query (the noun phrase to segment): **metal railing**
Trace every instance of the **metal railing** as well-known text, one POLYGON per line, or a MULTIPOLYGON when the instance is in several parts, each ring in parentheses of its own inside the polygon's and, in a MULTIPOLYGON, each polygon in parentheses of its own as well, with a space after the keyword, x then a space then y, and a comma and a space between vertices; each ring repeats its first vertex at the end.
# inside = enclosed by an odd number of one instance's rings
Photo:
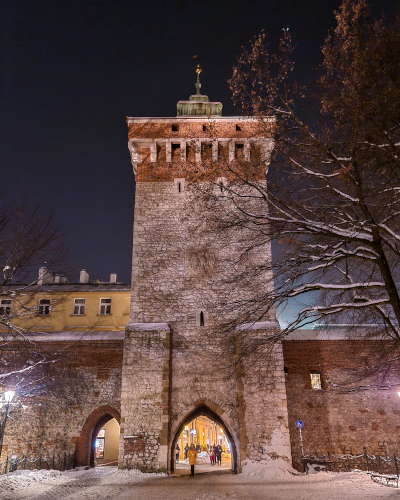
POLYGON ((73 469, 76 467, 75 453, 67 454, 65 451, 63 455, 58 455, 46 456, 40 455, 35 458, 28 458, 26 455, 21 458, 16 457, 13 455, 10 457, 7 456, 3 462, 0 462, 0 475, 19 470, 50 470, 50 469, 62 471, 73 469))
POLYGON ((370 475, 371 479, 385 485, 399 488, 399 458, 394 454, 392 458, 386 455, 376 454, 368 454, 366 449, 363 454, 356 455, 347 453, 339 455, 329 453, 325 456, 311 456, 309 455, 300 457, 300 460, 303 464, 304 471, 307 472, 311 467, 315 468, 318 467, 322 470, 327 471, 339 472, 346 471, 363 471, 370 475))

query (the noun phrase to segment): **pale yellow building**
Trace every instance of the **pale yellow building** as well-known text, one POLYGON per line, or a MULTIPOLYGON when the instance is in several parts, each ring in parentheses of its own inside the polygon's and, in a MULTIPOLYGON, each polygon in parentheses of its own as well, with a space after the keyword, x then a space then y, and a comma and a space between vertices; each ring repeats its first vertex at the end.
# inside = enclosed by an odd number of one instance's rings
MULTIPOLYGON (((68 282, 64 277, 54 276, 45 268, 40 268, 37 283, 24 287, 21 292, 21 286, 13 285, 13 289, 19 289, 15 297, 4 298, 0 299, 0 313, 4 318, 8 316, 13 326, 22 328, 26 331, 46 333, 72 331, 124 331, 129 318, 130 308, 130 286, 124 283, 118 283, 116 273, 111 273, 109 283, 98 279, 90 281, 88 273, 83 269, 80 273, 80 279, 78 283, 68 282)), ((3 321, 0 325, 0 331, 7 331, 7 327, 3 321)))

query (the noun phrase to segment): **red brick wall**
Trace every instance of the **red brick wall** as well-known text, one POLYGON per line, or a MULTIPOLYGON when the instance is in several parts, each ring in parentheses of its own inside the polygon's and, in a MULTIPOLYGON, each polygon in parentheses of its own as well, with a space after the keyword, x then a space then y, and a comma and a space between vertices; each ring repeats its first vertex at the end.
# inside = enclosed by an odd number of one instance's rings
POLYGON ((294 423, 299 419, 304 422, 303 434, 304 454, 318 456, 327 455, 327 453, 341 454, 346 453, 361 454, 366 448, 369 453, 400 454, 400 399, 397 386, 386 390, 376 390, 378 386, 391 384, 387 371, 388 364, 382 361, 393 357, 392 347, 389 342, 357 341, 283 341, 284 360, 286 369, 286 387, 288 404, 289 426, 294 464, 300 470, 300 447, 299 432, 294 423), (319 371, 322 376, 322 390, 312 390, 310 371, 319 371), (366 390, 367 385, 373 387, 366 390))

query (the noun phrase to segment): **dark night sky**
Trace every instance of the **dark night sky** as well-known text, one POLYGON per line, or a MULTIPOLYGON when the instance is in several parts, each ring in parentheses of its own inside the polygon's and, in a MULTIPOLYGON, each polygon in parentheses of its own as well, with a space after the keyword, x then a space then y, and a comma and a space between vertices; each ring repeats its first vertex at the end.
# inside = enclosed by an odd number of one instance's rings
POLYGON ((44 198, 46 208, 53 212, 65 235, 70 254, 76 266, 86 268, 90 275, 109 280, 109 272, 118 272, 118 280, 130 282, 132 226, 134 201, 134 179, 126 142, 126 116, 176 116, 176 101, 194 94, 195 68, 198 61, 202 67, 202 91, 213 100, 223 101, 223 115, 235 114, 226 83, 241 47, 264 28, 271 42, 275 44, 283 27, 289 27, 297 46, 297 69, 307 81, 320 60, 320 48, 330 27, 334 26, 333 10, 339 6, 339 0, 267 0, 261 1, 213 0, 170 0, 166 1, 124 0, 103 1, 99 0, 10 0, 1 2, 0 31, 0 60, 1 76, 0 99, 0 188, 13 196, 27 189, 32 199, 44 198))

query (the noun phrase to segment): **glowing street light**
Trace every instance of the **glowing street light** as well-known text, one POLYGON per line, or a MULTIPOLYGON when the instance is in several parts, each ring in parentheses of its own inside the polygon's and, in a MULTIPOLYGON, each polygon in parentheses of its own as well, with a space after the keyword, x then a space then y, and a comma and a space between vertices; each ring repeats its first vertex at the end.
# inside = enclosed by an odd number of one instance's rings
POLYGON ((10 403, 12 400, 15 394, 15 391, 8 391, 4 393, 4 398, 7 403, 10 403))
POLYGON ((3 441, 4 437, 6 424, 8 415, 9 407, 14 397, 15 393, 15 391, 8 391, 4 393, 4 397, 6 404, 6 408, 5 417, 3 423, 1 427, 0 451, 0 457, 1 457, 3 441))

